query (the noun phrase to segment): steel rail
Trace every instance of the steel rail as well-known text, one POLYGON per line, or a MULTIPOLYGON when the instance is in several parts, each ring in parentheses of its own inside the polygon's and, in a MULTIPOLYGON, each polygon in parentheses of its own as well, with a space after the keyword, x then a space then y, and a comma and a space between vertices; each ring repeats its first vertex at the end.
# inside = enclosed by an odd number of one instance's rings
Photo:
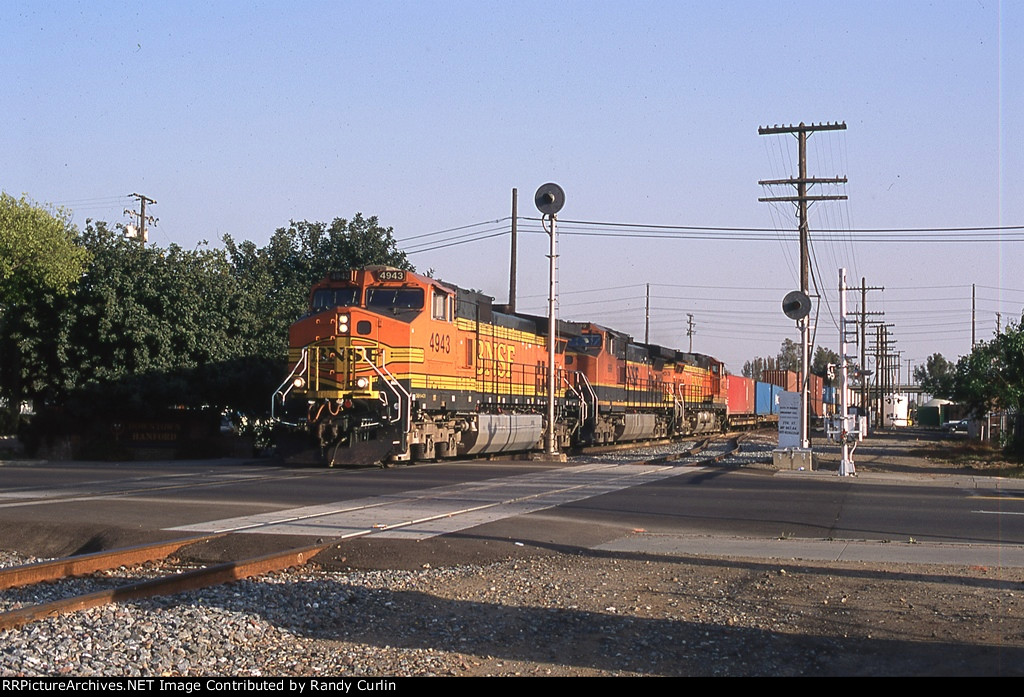
MULTIPOLYGON (((692 466, 706 466, 719 463, 735 454, 739 449, 740 443, 747 438, 746 434, 720 436, 726 443, 726 450, 719 454, 695 463, 692 466)), ((641 463, 654 465, 664 464, 687 457, 691 457, 701 452, 709 445, 719 438, 710 438, 697 443, 690 450, 644 461, 641 463)))
POLYGON ((114 588, 35 605, 0 613, 0 630, 11 629, 51 616, 108 604, 113 602, 139 599, 159 595, 168 595, 225 583, 266 573, 303 565, 316 554, 330 546, 332 542, 267 555, 239 562, 228 562, 167 576, 137 582, 114 588))
POLYGON ((0 569, 0 590, 67 578, 116 568, 123 566, 135 565, 164 559, 185 546, 222 537, 223 533, 212 534, 158 542, 32 563, 19 566, 0 569))

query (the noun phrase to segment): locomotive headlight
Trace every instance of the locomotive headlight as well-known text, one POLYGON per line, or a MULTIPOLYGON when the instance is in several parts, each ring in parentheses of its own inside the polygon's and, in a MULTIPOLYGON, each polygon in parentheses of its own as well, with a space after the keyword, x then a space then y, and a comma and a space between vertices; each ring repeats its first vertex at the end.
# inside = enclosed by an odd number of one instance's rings
POLYGON ((366 389, 369 384, 368 378, 364 377, 359 377, 356 381, 357 387, 361 389, 366 389))
POLYGON ((337 322, 338 332, 341 334, 347 334, 349 330, 349 314, 339 314, 337 318, 337 322))
POLYGON ((306 383, 305 379, 301 377, 296 377, 293 381, 293 388, 301 389, 305 387, 306 383))

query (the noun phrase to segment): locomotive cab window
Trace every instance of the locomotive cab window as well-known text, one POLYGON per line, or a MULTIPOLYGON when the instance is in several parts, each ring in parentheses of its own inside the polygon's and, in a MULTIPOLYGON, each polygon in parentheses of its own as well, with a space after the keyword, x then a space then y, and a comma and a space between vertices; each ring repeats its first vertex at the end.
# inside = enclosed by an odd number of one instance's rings
POLYGON ((390 314, 402 319, 402 316, 414 315, 424 308, 424 293, 422 288, 412 287, 395 288, 391 287, 369 287, 366 292, 366 308, 379 314, 390 314))
POLYGON ((357 306, 359 303, 359 288, 355 287, 348 288, 328 288, 315 291, 312 303, 312 311, 316 312, 337 307, 346 307, 357 306))
POLYGON ((432 288, 432 318, 436 320, 449 320, 449 294, 443 292, 436 288, 432 288))

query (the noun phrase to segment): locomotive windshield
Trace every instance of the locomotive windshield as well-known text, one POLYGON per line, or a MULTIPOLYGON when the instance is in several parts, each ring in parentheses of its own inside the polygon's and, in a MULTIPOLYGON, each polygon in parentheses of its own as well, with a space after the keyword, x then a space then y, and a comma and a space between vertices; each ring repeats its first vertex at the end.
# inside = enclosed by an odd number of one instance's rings
POLYGON ((322 289, 315 291, 313 298, 312 311, 317 312, 336 307, 344 307, 357 306, 359 303, 359 287, 352 287, 350 288, 334 288, 322 289))
POLYGON ((422 288, 416 288, 369 287, 366 292, 366 309, 377 312, 389 310, 396 314, 400 311, 412 310, 417 311, 422 310, 424 306, 424 293, 422 288))

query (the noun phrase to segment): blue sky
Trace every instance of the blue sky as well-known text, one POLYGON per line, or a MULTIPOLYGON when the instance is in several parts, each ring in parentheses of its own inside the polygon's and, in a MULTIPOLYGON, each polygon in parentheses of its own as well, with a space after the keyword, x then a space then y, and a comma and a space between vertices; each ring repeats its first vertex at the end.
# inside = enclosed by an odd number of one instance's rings
MULTIPOLYGON (((795 175, 795 138, 757 135, 758 125, 844 121, 848 130, 810 136, 810 174, 848 177, 847 202, 814 204, 811 228, 916 228, 1023 225, 1024 3, 991 1, 821 2, 324 2, 52 2, 7 2, 1 31, 5 100, 0 115, 0 189, 71 208, 80 226, 87 217, 123 223, 132 191, 157 199, 152 242, 190 247, 228 235, 261 243, 291 219, 327 220, 363 212, 394 228, 398 240, 508 217, 512 187, 520 189, 520 215, 534 216, 533 193, 543 182, 557 181, 568 194, 560 219, 657 225, 768 228, 796 226, 791 206, 759 203, 760 180, 795 175)), ((643 337, 644 284, 653 285, 651 341, 686 348, 685 313, 695 314, 694 349, 721 357, 737 373, 746 359, 776 352, 782 338, 798 336, 780 311, 781 296, 798 285, 795 244, 764 232, 753 241, 561 236, 559 266, 562 316, 605 323, 643 337)), ((828 302, 819 319, 818 341, 835 349, 836 266, 847 265, 852 282, 887 287, 869 295, 869 311, 884 310, 905 365, 937 351, 952 359, 969 350, 971 283, 977 284, 977 335, 988 339, 1001 311, 1003 323, 1019 318, 1024 302, 1023 243, 845 242, 813 244, 828 302)), ((508 235, 412 254, 416 267, 504 299, 507 295, 508 235)), ((544 312, 547 240, 525 225, 520 247, 520 308, 544 312)), ((504 222, 468 229, 476 234, 508 225, 504 222)))

